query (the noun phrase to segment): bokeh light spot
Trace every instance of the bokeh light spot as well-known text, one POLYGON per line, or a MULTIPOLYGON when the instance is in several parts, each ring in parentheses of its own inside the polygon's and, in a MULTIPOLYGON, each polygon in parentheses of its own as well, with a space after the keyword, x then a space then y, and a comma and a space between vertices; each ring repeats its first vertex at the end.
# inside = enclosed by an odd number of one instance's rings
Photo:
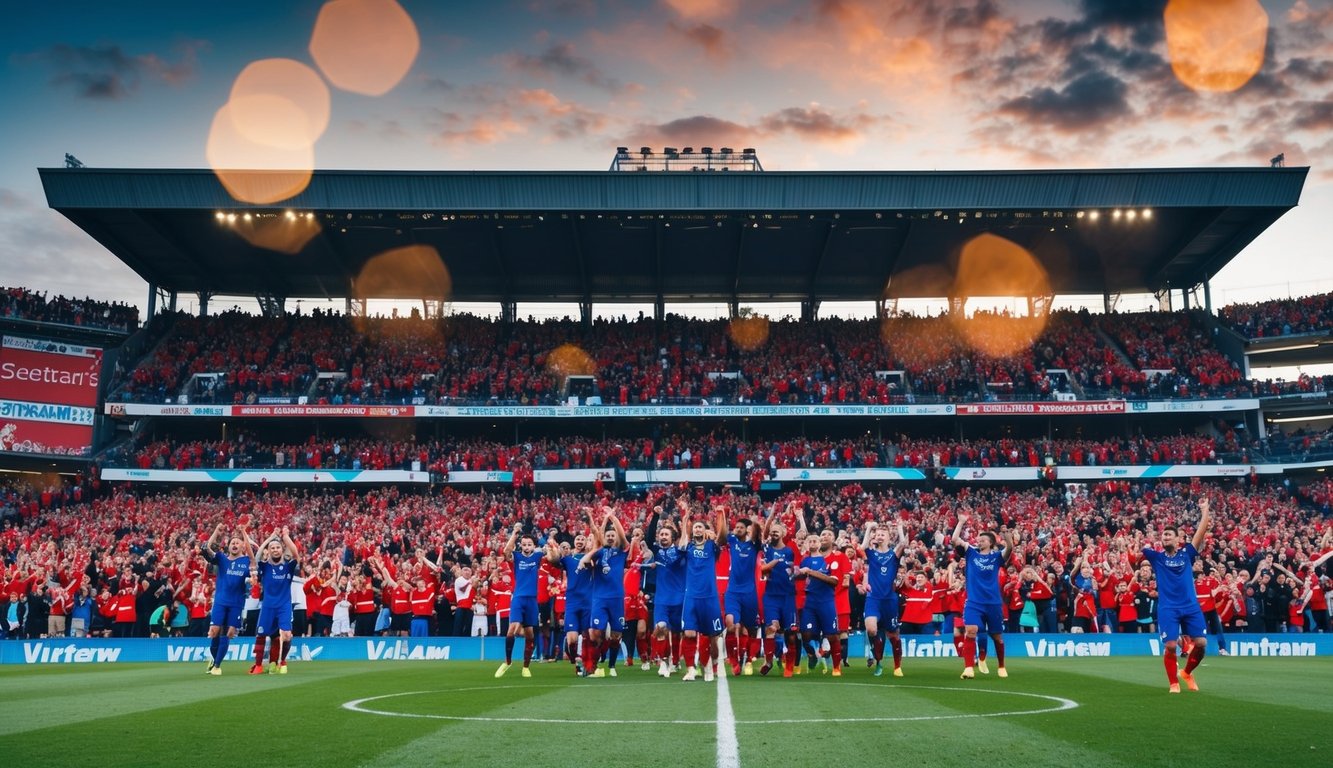
POLYGON ((315 71, 302 63, 289 59, 263 59, 250 64, 236 77, 230 94, 231 114, 238 130, 251 141, 281 148, 298 149, 316 143, 327 127, 330 116, 330 95, 327 86, 315 71))
POLYGON ((728 328, 728 334, 734 344, 740 349, 748 352, 757 350, 766 344, 769 337, 770 327, 770 320, 766 317, 754 315, 750 316, 733 318, 730 322, 728 328))
POLYGON ((1237 90, 1248 82, 1262 68, 1269 26, 1268 16, 1258 0, 1170 0, 1164 12, 1168 56, 1174 73, 1183 84, 1195 90, 1209 92, 1228 92, 1237 90))
POLYGON ((321 227, 317 220, 302 215, 290 217, 278 215, 236 221, 228 225, 230 229, 253 246, 290 255, 299 254, 310 240, 320 233, 321 227))
POLYGON ((212 122, 206 148, 206 154, 210 167, 231 196, 239 201, 256 204, 270 204, 291 198, 305 189, 313 173, 314 156, 312 143, 292 149, 254 142, 239 130, 229 102, 217 111, 212 122))
POLYGON ((551 351, 547 357, 546 364, 547 369, 559 382, 569 376, 581 375, 586 376, 596 374, 597 368, 596 363, 586 351, 574 344, 564 344, 551 351))
POLYGON ((354 290, 357 299, 423 299, 447 301, 452 292, 452 279, 444 261, 434 247, 423 245, 409 245, 380 253, 369 260, 361 270, 355 281, 354 290))
MULTIPOLYGON (((1049 275, 1034 256, 1015 242, 986 232, 970 240, 961 251, 951 296, 964 297, 1028 297, 1045 296, 1051 293, 1049 275)), ((951 316, 966 344, 974 350, 996 358, 1014 354, 1031 345, 1044 329, 1044 318, 1017 318, 984 316, 968 320, 960 313, 951 316)))
POLYGON ((419 52, 420 42, 418 31, 410 16, 396 0, 330 0, 320 10, 311 39, 309 50, 321 72, 334 86, 347 91, 372 96, 382 95, 396 86, 409 71, 419 52))

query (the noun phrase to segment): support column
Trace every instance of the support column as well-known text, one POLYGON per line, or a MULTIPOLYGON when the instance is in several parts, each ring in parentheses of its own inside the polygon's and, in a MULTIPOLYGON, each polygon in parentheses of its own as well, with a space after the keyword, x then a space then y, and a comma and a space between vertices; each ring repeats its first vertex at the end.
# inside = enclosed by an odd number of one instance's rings
POLYGON ((175 313, 177 311, 178 297, 177 291, 173 290, 168 292, 168 311, 175 313))
POLYGON ((158 289, 156 285, 149 283, 149 290, 145 322, 150 321, 155 317, 157 308, 157 297, 158 289))
POLYGON ((198 291, 199 305, 199 317, 206 317, 208 310, 208 302, 212 295, 212 292, 206 291, 198 291))
POLYGON ((1212 303, 1210 281, 1205 279, 1202 284, 1203 288, 1204 302, 1204 309, 1209 315, 1213 314, 1213 307, 1212 303))
POLYGON ((582 325, 586 328, 590 327, 592 322, 593 306, 591 300, 586 300, 579 303, 580 317, 582 325))

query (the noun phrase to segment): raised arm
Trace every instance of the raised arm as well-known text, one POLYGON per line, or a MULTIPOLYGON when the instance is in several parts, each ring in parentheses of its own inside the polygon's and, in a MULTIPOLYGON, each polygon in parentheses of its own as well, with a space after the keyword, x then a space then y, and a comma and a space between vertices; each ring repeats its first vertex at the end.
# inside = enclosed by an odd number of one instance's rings
MULTIPOLYGON (((610 506, 605 509, 606 515, 606 520, 608 520, 617 534, 617 539, 622 550, 627 549, 629 545, 625 530, 616 510, 610 506)), ((603 528, 605 527, 605 523, 603 523, 603 528)))
POLYGON ((223 523, 218 523, 213 530, 210 536, 203 546, 206 551, 211 555, 216 553, 216 543, 222 532, 223 528, 223 523))
POLYGON ((1211 525, 1210 504, 1208 497, 1204 496, 1199 501, 1199 506, 1201 513, 1200 519, 1196 530, 1192 538, 1192 543, 1195 550, 1201 550, 1211 525))
POLYGON ((963 527, 968 519, 968 514, 960 512, 951 538, 953 544, 957 546, 961 546, 965 547, 969 546, 968 542, 962 538, 961 534, 963 527))
POLYGON ((908 540, 901 517, 897 522, 897 531, 898 537, 897 542, 893 550, 896 556, 901 557, 907 546, 908 540))
POLYGON ((715 541, 720 544, 726 540, 727 533, 726 508, 724 504, 718 504, 715 508, 714 533, 715 541))
POLYGON ((868 549, 873 534, 877 527, 877 523, 874 521, 867 521, 865 526, 862 540, 859 548, 863 551, 868 549))
POLYGON ((522 524, 516 522, 507 540, 502 549, 503 556, 507 559, 512 557, 518 537, 521 531, 522 524))
POLYGON ((545 558, 547 562, 556 565, 560 563, 561 557, 558 542, 553 537, 548 539, 546 546, 545 558))
POLYGON ((284 548, 284 558, 288 560, 293 560, 297 559, 297 546, 290 537, 288 527, 284 526, 281 530, 281 538, 284 548))
POLYGON ((585 508, 587 518, 590 530, 589 536, 593 539, 594 546, 589 551, 594 551, 604 546, 605 540, 604 529, 599 525, 595 517, 595 511, 591 508, 585 508))
POLYGON ((1333 558, 1333 549, 1329 550, 1316 559, 1309 562, 1308 566, 1311 571, 1333 558))
POLYGON ((1011 556, 1017 549, 1017 535, 1010 529, 1002 529, 1002 536, 1004 543, 1001 554, 1001 562, 1007 564, 1011 556))

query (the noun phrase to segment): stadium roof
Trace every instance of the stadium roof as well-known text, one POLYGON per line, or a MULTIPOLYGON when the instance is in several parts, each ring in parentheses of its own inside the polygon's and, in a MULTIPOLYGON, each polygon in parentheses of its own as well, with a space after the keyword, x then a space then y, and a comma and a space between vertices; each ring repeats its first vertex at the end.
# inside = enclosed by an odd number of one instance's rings
POLYGON ((233 201, 210 170, 39 169, 49 204, 87 232, 152 285, 174 291, 290 297, 355 297, 354 280, 373 255, 412 243, 435 247, 449 268, 455 301, 568 301, 865 300, 948 296, 961 245, 984 231, 1003 236, 1031 251, 1047 271, 1054 294, 1138 293, 1199 285, 1298 202, 1308 168, 999 171, 995 172, 802 172, 710 173, 318 171, 302 193, 278 206, 254 206, 233 201), (312 214, 318 230, 298 254, 279 254, 247 242, 226 219, 229 212, 277 222, 291 212, 312 214))

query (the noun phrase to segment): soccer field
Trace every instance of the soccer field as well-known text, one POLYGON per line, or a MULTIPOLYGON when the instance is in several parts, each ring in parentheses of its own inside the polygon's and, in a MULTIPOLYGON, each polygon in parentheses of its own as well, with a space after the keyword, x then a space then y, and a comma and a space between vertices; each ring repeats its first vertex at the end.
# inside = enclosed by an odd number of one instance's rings
POLYGON ((994 766, 1233 766, 1333 764, 1333 720, 1329 715, 1333 659, 1209 658, 1198 677, 1202 692, 1168 695, 1159 659, 1147 658, 1018 660, 1006 681, 992 675, 963 683, 955 661, 907 660, 906 678, 874 677, 862 666, 853 666, 841 680, 816 673, 795 678, 732 677, 723 684, 661 679, 651 672, 623 668, 618 679, 578 680, 566 664, 534 665, 534 678, 522 679, 516 669, 497 681, 492 663, 453 662, 293 663, 290 675, 249 677, 241 664, 228 664, 223 677, 205 677, 203 665, 109 665, 90 667, 0 667, 0 735, 5 765, 188 766, 239 765, 403 766, 462 765, 570 766, 592 764, 703 766, 722 765, 860 765, 868 761, 909 765, 982 764, 994 766))

